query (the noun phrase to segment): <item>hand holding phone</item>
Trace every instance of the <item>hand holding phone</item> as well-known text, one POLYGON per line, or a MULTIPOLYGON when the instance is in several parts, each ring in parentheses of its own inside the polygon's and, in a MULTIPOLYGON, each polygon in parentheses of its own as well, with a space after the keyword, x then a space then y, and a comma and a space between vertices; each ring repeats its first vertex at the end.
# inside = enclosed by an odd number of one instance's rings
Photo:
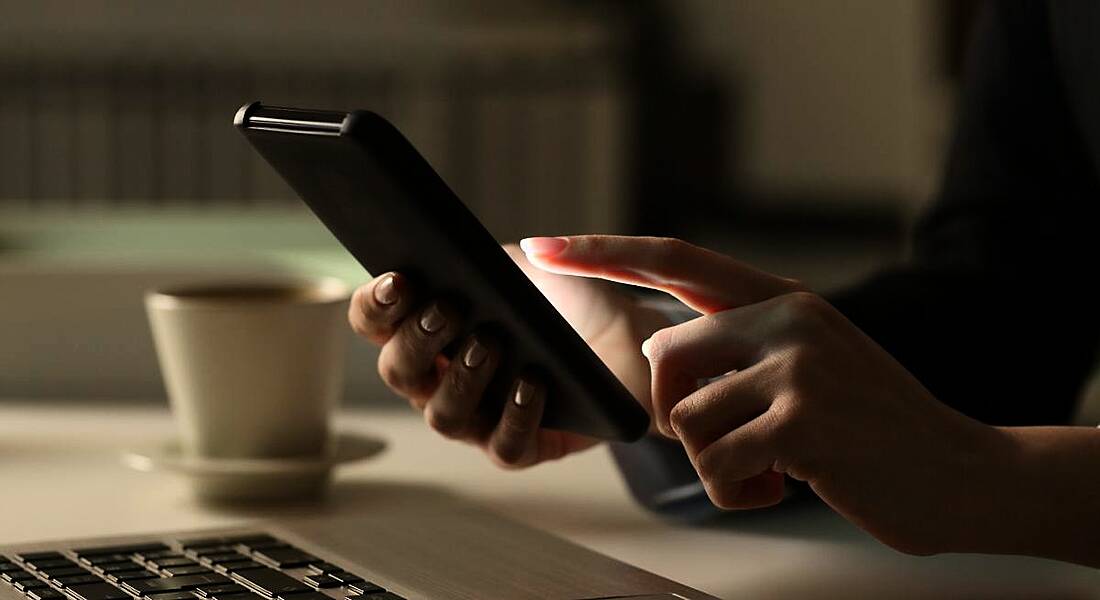
MULTIPOLYGON (((440 434, 480 446, 496 464, 509 468, 525 467, 591 447, 598 439, 565 431, 538 428, 546 397, 539 381, 530 381, 530 403, 519 395, 524 389, 516 382, 498 420, 488 420, 476 409, 497 366, 501 349, 493 338, 474 333, 461 341, 454 337, 462 329, 461 317, 445 306, 441 309, 447 324, 432 333, 420 323, 434 319, 432 299, 421 299, 400 273, 385 273, 356 291, 348 316, 356 331, 382 347, 378 367, 388 385, 423 413, 427 423, 440 434), (458 349, 453 360, 440 357, 435 348, 455 344, 458 349)), ((630 297, 602 281, 553 274, 531 266, 517 246, 505 246, 505 251, 643 405, 649 397, 649 368, 639 351, 640 342, 653 331, 668 324, 663 315, 640 306, 630 297)))
MULTIPOLYGON (((503 423, 518 396, 541 402, 541 428, 599 439, 634 440, 647 432, 650 419, 639 403, 510 258, 411 145, 389 122, 367 110, 348 113, 269 107, 254 102, 239 109, 234 123, 351 253, 372 274, 395 272, 398 278, 380 278, 370 293, 385 292, 384 286, 403 287, 415 295, 390 312, 419 316, 401 330, 424 337, 421 355, 433 354, 437 370, 465 358, 472 348, 464 344, 471 334, 492 342, 496 363, 476 409, 487 423, 503 423), (516 383, 523 381, 539 382, 529 390, 516 383), (439 342, 453 335, 453 342, 439 342)), ((399 370, 386 376, 404 382, 416 379, 399 370)))

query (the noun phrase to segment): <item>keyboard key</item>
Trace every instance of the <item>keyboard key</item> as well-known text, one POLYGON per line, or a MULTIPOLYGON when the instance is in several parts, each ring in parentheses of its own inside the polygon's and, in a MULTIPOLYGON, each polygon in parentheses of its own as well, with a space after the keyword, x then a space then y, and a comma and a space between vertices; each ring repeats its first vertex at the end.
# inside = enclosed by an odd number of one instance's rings
POLYGON ((310 587, 288 575, 273 569, 264 568, 246 570, 233 573, 234 578, 260 591, 264 595, 269 598, 281 595, 312 591, 310 587))
POLYGON ((194 593, 190 591, 176 591, 172 592, 165 592, 142 596, 142 600, 196 600, 196 597, 194 593))
POLYGON ((311 571, 321 574, 327 574, 327 573, 344 571, 344 569, 328 562, 315 562, 308 565, 311 571))
POLYGON ((382 592, 375 594, 371 594, 357 597, 357 600, 404 600, 406 599, 392 592, 382 592))
POLYGON ((92 547, 73 550, 75 554, 80 557, 87 557, 99 555, 110 555, 114 554, 131 555, 137 553, 154 551, 169 550, 168 546, 162 543, 148 543, 144 544, 140 544, 113 546, 92 547))
POLYGON ((279 600, 332 600, 330 597, 320 592, 312 591, 311 592, 299 593, 281 596, 279 596, 279 600))
POLYGON ((50 551, 48 552, 38 552, 17 554, 15 559, 25 562, 31 562, 41 560, 46 560, 61 559, 65 557, 57 551, 50 551))
POLYGON ((191 559, 186 557, 172 557, 170 558, 165 558, 148 561, 149 564, 157 568, 163 568, 181 566, 196 566, 198 563, 191 559))
POLYGON ((17 590, 25 592, 29 590, 40 589, 47 587, 50 585, 38 579, 30 579, 23 581, 15 582, 14 586, 17 590))
POLYGON ((220 594, 225 594, 248 593, 249 589, 241 585, 234 583, 223 584, 201 587, 194 591, 198 594, 205 597, 220 594))
POLYGON ((221 591, 213 593, 208 596, 209 600, 243 600, 247 599, 260 600, 260 596, 259 596, 247 588, 241 586, 240 590, 236 591, 221 591))
POLYGON ((73 596, 78 600, 129 600, 128 595, 120 589, 108 583, 102 581, 99 583, 94 583, 79 585, 75 585, 67 588, 68 593, 73 596))
POLYGON ((224 545, 222 546, 217 546, 206 548, 198 549, 191 551, 194 556, 203 557, 215 555, 234 553, 239 554, 236 546, 224 545))
POLYGON ((245 560, 247 560, 247 557, 237 552, 229 552, 201 556, 200 561, 204 564, 214 565, 245 560))
POLYGON ((209 600, 245 600, 254 599, 258 600, 260 597, 250 591, 238 593, 222 593, 215 596, 211 596, 209 600))
POLYGON ((213 573, 200 574, 125 582, 124 586, 139 596, 155 594, 161 592, 192 590, 207 585, 215 584, 232 583, 227 577, 213 573))
POLYGON ((132 571, 136 569, 141 569, 141 566, 131 561, 122 562, 105 563, 93 568, 97 573, 108 574, 126 571, 132 571))
POLYGON ((323 589, 339 587, 343 586, 343 582, 327 575, 315 574, 304 578, 305 583, 314 587, 323 589))
POLYGON ((172 550, 158 550, 160 551, 137 552, 132 555, 132 557, 141 562, 146 562, 160 559, 171 558, 182 558, 183 555, 172 550))
POLYGON ((251 569, 266 568, 259 563, 249 560, 240 561, 229 563, 223 563, 218 565, 219 569, 229 573, 234 573, 251 569))
POLYGON ((6 563, 0 564, 0 573, 3 573, 11 571, 23 571, 22 567, 16 564, 8 562, 6 563))
POLYGON ((60 567, 74 567, 77 565, 68 559, 60 558, 58 559, 44 559, 40 560, 26 561, 28 567, 33 570, 42 570, 60 567))
POLYGON ((115 553, 116 554, 89 555, 80 559, 80 562, 86 565, 95 566, 124 562, 132 562, 132 555, 115 553))
POLYGON ((186 566, 175 566, 162 569, 162 573, 171 576, 181 576, 208 573, 212 573, 212 571, 204 566, 196 565, 188 565, 186 566))
POLYGON ((27 596, 32 600, 60 600, 64 598, 64 596, 61 592, 48 588, 42 588, 27 592, 27 596))
POLYGON ((252 552, 265 549, 271 549, 289 547, 289 544, 268 536, 266 538, 248 541, 239 543, 238 545, 247 551, 252 552))
POLYGON ((350 593, 359 595, 366 594, 371 594, 386 591, 383 587, 369 581, 361 582, 347 585, 347 589, 350 593))
POLYGON ((247 534, 249 535, 218 537, 213 537, 188 540, 182 540, 179 545, 185 549, 192 549, 205 548, 217 546, 232 546, 240 544, 273 544, 271 543, 284 544, 272 536, 265 534, 247 534))
POLYGON ((293 568, 305 566, 311 563, 318 561, 318 558, 296 548, 288 547, 269 548, 258 550, 254 552, 255 558, 260 561, 269 563, 280 568, 293 568))
POLYGON ((36 579, 36 576, 21 569, 17 571, 7 571, 2 574, 2 579, 10 583, 14 583, 20 581, 26 581, 32 579, 36 579))
POLYGON ((134 581, 159 577, 157 575, 146 570, 142 569, 132 569, 134 570, 121 571, 113 573, 107 576, 107 580, 117 583, 123 583, 129 581, 134 581))
POLYGON ((327 576, 332 578, 344 584, 353 584, 363 582, 363 578, 345 571, 328 573, 327 576))
POLYGON ((86 575, 89 573, 84 569, 75 565, 74 567, 54 568, 39 571, 38 572, 49 579, 55 579, 63 577, 68 577, 78 575, 86 575))
POLYGON ((102 582, 103 580, 99 577, 86 572, 82 574, 62 577, 53 578, 52 581, 57 585, 61 587, 68 587, 78 585, 82 585, 102 582))

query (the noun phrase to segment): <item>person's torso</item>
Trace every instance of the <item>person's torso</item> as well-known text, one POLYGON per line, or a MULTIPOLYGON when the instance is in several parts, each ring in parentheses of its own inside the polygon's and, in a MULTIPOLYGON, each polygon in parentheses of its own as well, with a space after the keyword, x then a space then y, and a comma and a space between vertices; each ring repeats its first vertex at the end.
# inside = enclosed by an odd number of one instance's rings
POLYGON ((1094 172, 1100 172, 1100 0, 1053 0, 1048 2, 1050 34, 1056 64, 1073 120, 1081 134, 1090 158, 1094 172))

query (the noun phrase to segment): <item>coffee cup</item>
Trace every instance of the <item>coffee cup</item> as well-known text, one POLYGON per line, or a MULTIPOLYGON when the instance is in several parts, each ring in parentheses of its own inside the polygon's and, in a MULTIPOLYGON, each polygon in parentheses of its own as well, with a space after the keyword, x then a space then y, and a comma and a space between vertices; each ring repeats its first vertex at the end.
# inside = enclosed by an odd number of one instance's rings
POLYGON ((180 285, 147 292, 145 304, 168 397, 179 431, 179 448, 181 455, 198 459, 279 459, 324 456, 333 442, 329 420, 341 396, 346 340, 346 313, 349 291, 343 283, 334 279, 276 279, 180 285))

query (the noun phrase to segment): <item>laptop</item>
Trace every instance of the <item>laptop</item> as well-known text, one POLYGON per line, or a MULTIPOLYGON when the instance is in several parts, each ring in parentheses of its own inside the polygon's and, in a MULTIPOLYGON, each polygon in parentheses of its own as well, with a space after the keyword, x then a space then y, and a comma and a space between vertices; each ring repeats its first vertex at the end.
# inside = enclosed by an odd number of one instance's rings
POLYGON ((359 516, 301 518, 252 523, 236 528, 20 544, 0 547, 0 600, 393 600, 448 599, 493 600, 557 599, 704 600, 711 596, 479 508, 457 497, 372 506, 359 516))

